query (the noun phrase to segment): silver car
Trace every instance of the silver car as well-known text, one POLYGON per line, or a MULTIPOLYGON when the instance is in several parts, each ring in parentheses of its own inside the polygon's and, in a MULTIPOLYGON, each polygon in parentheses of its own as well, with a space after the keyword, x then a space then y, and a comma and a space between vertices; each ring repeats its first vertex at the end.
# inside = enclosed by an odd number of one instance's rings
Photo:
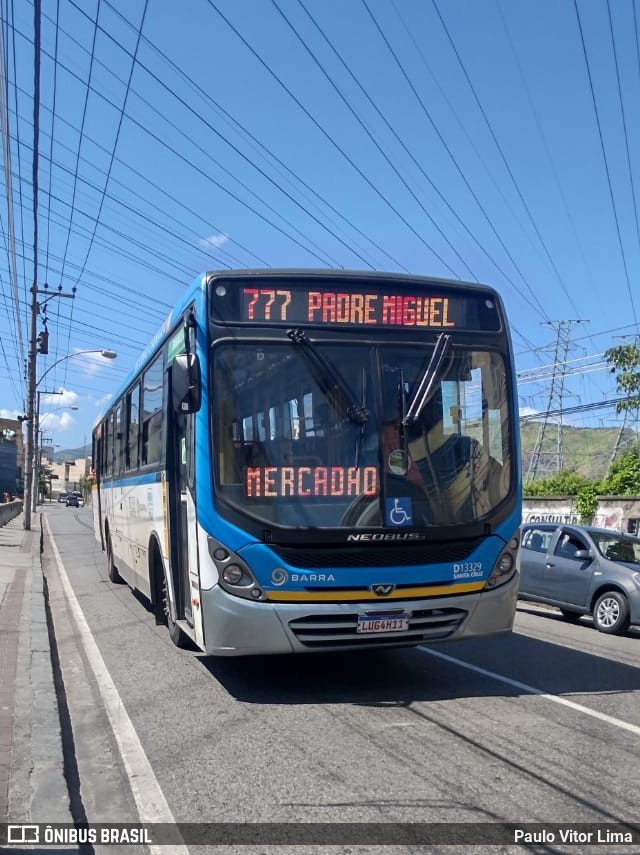
POLYGON ((520 574, 519 598, 557 606, 567 620, 576 621, 584 614, 592 615, 595 627, 602 632, 610 634, 623 634, 631 624, 640 624, 640 538, 614 531, 586 526, 545 523, 522 525, 518 562, 520 574))

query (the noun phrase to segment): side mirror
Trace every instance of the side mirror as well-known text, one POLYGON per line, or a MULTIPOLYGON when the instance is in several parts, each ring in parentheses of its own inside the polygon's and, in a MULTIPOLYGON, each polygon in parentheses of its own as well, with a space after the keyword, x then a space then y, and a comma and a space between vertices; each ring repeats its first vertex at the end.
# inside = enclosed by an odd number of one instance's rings
POLYGON ((590 549, 581 549, 576 551, 574 557, 579 560, 589 560, 593 557, 590 549))
POLYGON ((184 353, 176 356, 171 364, 172 368, 172 400, 174 411, 179 414, 189 414, 197 412, 201 405, 201 374, 199 361, 197 355, 184 353))

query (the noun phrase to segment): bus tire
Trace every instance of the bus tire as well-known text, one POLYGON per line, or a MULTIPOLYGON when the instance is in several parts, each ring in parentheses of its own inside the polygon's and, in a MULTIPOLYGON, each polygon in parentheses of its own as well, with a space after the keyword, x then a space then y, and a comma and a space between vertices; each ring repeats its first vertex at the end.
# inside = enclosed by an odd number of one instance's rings
POLYGON ((110 535, 107 530, 106 539, 106 546, 107 568, 108 576, 111 582, 117 584, 122 584, 123 580, 118 571, 114 562, 112 546, 110 535))
POLYGON ((154 573, 157 594, 155 606, 156 616, 156 623, 161 624, 167 627, 170 639, 177 648, 186 648, 190 646, 189 639, 177 624, 172 616, 168 592, 167 572, 157 552, 155 552, 154 573))

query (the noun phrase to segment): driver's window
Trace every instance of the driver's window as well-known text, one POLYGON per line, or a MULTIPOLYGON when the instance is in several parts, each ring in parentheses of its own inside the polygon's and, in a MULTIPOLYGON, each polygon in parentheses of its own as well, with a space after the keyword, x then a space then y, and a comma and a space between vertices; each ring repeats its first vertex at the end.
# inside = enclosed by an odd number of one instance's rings
POLYGON ((578 550, 582 550, 587 548, 586 544, 577 536, 568 532, 562 532, 555 551, 556 555, 567 558, 575 558, 578 550))

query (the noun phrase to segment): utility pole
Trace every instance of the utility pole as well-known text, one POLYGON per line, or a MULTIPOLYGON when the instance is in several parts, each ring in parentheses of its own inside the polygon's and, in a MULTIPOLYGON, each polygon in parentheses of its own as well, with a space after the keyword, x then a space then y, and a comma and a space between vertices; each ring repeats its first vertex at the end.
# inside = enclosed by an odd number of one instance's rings
POLYGON ((63 297, 71 299, 75 298, 76 287, 72 288, 71 293, 63 293, 61 284, 55 293, 49 291, 46 282, 43 289, 38 289, 37 282, 34 281, 31 291, 32 296, 28 362, 27 363, 27 405, 26 409, 27 435, 25 446, 24 521, 24 529, 31 529, 32 510, 35 510, 34 498, 36 494, 34 488, 37 464, 37 438, 36 414, 39 410, 39 401, 36 409, 36 392, 38 384, 36 380, 36 366, 38 353, 48 354, 48 333, 46 325, 46 315, 44 315, 44 330, 39 336, 37 332, 37 318, 41 310, 53 298, 63 297), (45 299, 41 305, 38 301, 38 295, 46 295, 45 299))
POLYGON ((36 383, 37 331, 37 316, 38 310, 37 295, 38 291, 36 281, 34 281, 31 290, 32 297, 31 302, 31 315, 27 372, 27 434, 25 446, 24 510, 24 528, 29 531, 31 527, 33 481, 34 469, 34 404, 36 383))
POLYGON ((582 323, 580 319, 574 319, 547 323, 556 331, 553 372, 547 406, 526 475, 526 483, 530 483, 540 476, 561 472, 563 465, 563 418, 562 414, 563 406, 564 382, 567 371, 567 356, 570 338, 570 331, 573 324, 582 323), (552 447, 549 438, 551 434, 550 427, 553 423, 555 427, 555 442, 552 447), (555 411, 559 414, 554 417, 550 414, 555 411))
POLYGON ((41 12, 41 0, 34 0, 34 86, 33 115, 34 119, 33 136, 32 179, 33 187, 33 222, 34 226, 33 253, 34 275, 31 293, 29 346, 27 368, 27 438, 25 450, 24 515, 24 528, 29 531, 31 526, 34 456, 34 412, 36 381, 36 324, 38 305, 37 301, 38 249, 38 153, 39 131, 40 89, 41 12))

